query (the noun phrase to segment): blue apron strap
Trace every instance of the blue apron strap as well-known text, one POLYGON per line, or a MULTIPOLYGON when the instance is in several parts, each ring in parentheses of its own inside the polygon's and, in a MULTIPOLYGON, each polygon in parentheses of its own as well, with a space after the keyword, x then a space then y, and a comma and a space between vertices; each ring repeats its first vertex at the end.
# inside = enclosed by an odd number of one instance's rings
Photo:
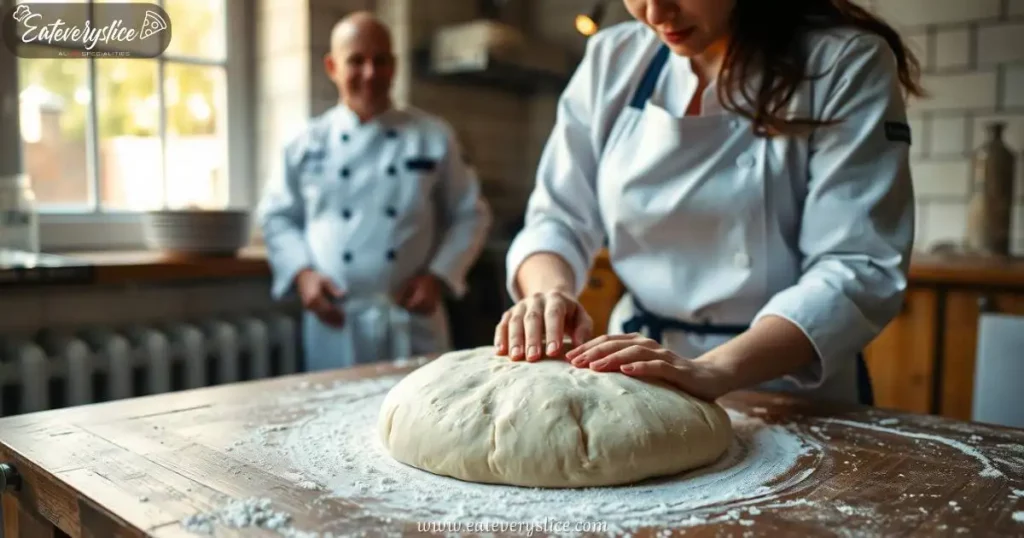
POLYGON ((666 45, 662 45, 656 53, 649 65, 630 103, 631 108, 643 109, 646 103, 653 94, 659 77, 667 61, 668 57, 670 51, 666 45))
POLYGON ((866 406, 874 406, 874 399, 873 388, 870 376, 863 353, 859 353, 856 358, 857 364, 857 376, 858 398, 859 403, 866 406))

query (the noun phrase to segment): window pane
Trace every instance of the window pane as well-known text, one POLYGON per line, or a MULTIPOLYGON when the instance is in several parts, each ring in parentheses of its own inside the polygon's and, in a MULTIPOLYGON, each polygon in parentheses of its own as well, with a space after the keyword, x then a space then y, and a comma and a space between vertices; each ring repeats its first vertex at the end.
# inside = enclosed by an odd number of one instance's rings
POLYGON ((157 82, 158 77, 156 60, 134 59, 97 59, 96 63, 99 149, 99 185, 101 208, 106 209, 138 211, 159 208, 163 203, 162 150, 160 139, 160 110, 157 82))
POLYGON ((227 206, 229 189, 228 180, 227 112, 226 101, 226 76, 223 68, 167 63, 165 70, 164 90, 167 110, 167 184, 168 206, 174 208, 193 206, 208 208, 223 208, 227 206))
POLYGON ((60 59, 34 58, 18 60, 20 95, 20 125, 25 169, 31 179, 32 187, 41 207, 55 209, 57 205, 70 209, 82 209, 91 205, 89 182, 86 138, 90 95, 87 80, 88 61, 80 59, 60 59))
POLYGON ((224 0, 166 0, 164 7, 171 20, 171 39, 166 55, 193 57, 214 60, 223 60, 226 55, 226 29, 224 0))

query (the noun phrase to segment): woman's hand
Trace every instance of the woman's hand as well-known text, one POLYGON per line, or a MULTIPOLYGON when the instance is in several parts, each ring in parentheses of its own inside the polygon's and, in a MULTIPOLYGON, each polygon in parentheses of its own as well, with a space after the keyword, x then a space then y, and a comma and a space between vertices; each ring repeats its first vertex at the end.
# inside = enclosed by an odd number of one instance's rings
POLYGON ((566 336, 570 336, 574 345, 579 346, 591 337, 593 324, 591 318, 577 300, 565 290, 555 289, 544 293, 535 293, 525 298, 504 313, 495 331, 495 345, 498 355, 507 355, 514 361, 524 360, 535 361, 547 356, 557 356, 563 353, 563 341, 566 336))
POLYGON ((679 357, 655 341, 638 334, 605 335, 585 343, 566 354, 566 358, 575 366, 602 372, 618 371, 630 376, 661 379, 692 395, 707 401, 713 401, 733 390, 734 376, 727 370, 717 366, 711 361, 702 359, 690 360, 679 357))

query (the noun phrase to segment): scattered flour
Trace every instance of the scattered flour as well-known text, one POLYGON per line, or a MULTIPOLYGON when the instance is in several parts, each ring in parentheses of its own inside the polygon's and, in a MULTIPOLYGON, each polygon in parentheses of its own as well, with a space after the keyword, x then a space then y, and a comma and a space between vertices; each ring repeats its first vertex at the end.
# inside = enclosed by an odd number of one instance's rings
MULTIPOLYGON (((982 463, 981 477, 1004 476, 992 463, 1001 461, 985 456, 977 447, 936 435, 886 428, 901 423, 895 419, 882 419, 873 424, 826 418, 803 434, 799 426, 770 425, 757 417, 729 411, 737 437, 728 451, 716 464, 684 475, 615 488, 558 489, 526 488, 465 482, 424 472, 394 461, 380 443, 377 432, 378 411, 386 394, 405 374, 361 380, 297 386, 315 391, 287 393, 276 400, 277 409, 289 409, 289 415, 275 418, 277 425, 254 428, 251 439, 233 442, 232 447, 254 442, 261 449, 244 451, 252 463, 288 467, 298 486, 319 496, 312 505, 326 507, 325 500, 345 499, 346 510, 337 522, 343 526, 375 520, 384 529, 391 522, 473 521, 478 522, 599 521, 608 526, 602 534, 629 535, 644 527, 672 527, 685 535, 686 527, 727 522, 744 528, 735 535, 751 535, 755 516, 777 509, 804 509, 812 521, 843 521, 862 526, 877 522, 875 507, 836 503, 818 504, 805 498, 815 485, 811 478, 818 470, 845 464, 856 470, 858 462, 827 455, 820 441, 829 438, 823 424, 838 424, 911 438, 915 444, 943 443, 982 463)), ((331 538, 335 536, 294 529, 288 516, 273 510, 267 498, 230 502, 212 513, 196 515, 181 522, 187 530, 212 534, 217 525, 229 528, 260 527, 286 538, 331 538)), ((1024 512, 1014 512, 1013 521, 1024 522, 1024 512)), ((753 408, 753 415, 768 414, 765 408, 753 408)), ((948 502, 956 513, 961 509, 955 500, 948 502)), ((1024 498, 1024 490, 1012 490, 1012 495, 1024 498)), ((1008 451, 1022 453, 1015 446, 1008 451)))
POLYGON ((818 467, 823 454, 821 444, 784 426, 770 425, 757 418, 730 411, 736 437, 728 452, 715 464, 684 475, 653 480, 629 486, 609 488, 561 489, 528 488, 472 483, 435 475, 395 462, 381 445, 377 431, 378 412, 387 392, 402 376, 393 376, 341 384, 314 396, 331 402, 304 400, 311 413, 288 429, 279 446, 262 457, 279 458, 308 481, 324 486, 324 498, 345 498, 355 505, 350 517, 391 518, 413 521, 487 521, 496 523, 552 520, 565 521, 602 521, 610 531, 629 532, 651 525, 688 526, 727 521, 750 527, 754 522, 746 517, 770 509, 807 505, 807 501, 782 495, 798 492, 818 467), (759 507, 745 507, 756 502, 759 507))
POLYGON ((825 422, 878 431, 911 438, 942 443, 954 448, 979 461, 982 465, 982 469, 978 474, 982 477, 991 478, 1004 477, 1005 475, 995 467, 990 459, 983 454, 976 448, 959 441, 936 435, 899 430, 847 420, 826 418, 821 420, 825 422))
POLYGON ((281 531, 290 527, 290 515, 271 510, 271 500, 253 498, 231 501, 217 510, 212 512, 190 516, 181 522, 182 527, 187 531, 199 534, 213 535, 216 526, 222 526, 233 529, 239 529, 257 527, 270 530, 281 531))

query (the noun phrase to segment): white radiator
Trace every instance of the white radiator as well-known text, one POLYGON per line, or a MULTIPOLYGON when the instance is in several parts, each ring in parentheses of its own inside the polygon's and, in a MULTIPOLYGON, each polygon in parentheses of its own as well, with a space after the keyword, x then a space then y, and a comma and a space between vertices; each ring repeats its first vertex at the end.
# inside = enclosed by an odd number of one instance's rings
POLYGON ((300 346, 298 337, 299 321, 295 316, 282 312, 256 316, 212 318, 198 321, 125 327, 93 328, 61 334, 41 334, 30 339, 10 342, 0 352, 0 416, 169 392, 294 373, 299 369, 300 346))

